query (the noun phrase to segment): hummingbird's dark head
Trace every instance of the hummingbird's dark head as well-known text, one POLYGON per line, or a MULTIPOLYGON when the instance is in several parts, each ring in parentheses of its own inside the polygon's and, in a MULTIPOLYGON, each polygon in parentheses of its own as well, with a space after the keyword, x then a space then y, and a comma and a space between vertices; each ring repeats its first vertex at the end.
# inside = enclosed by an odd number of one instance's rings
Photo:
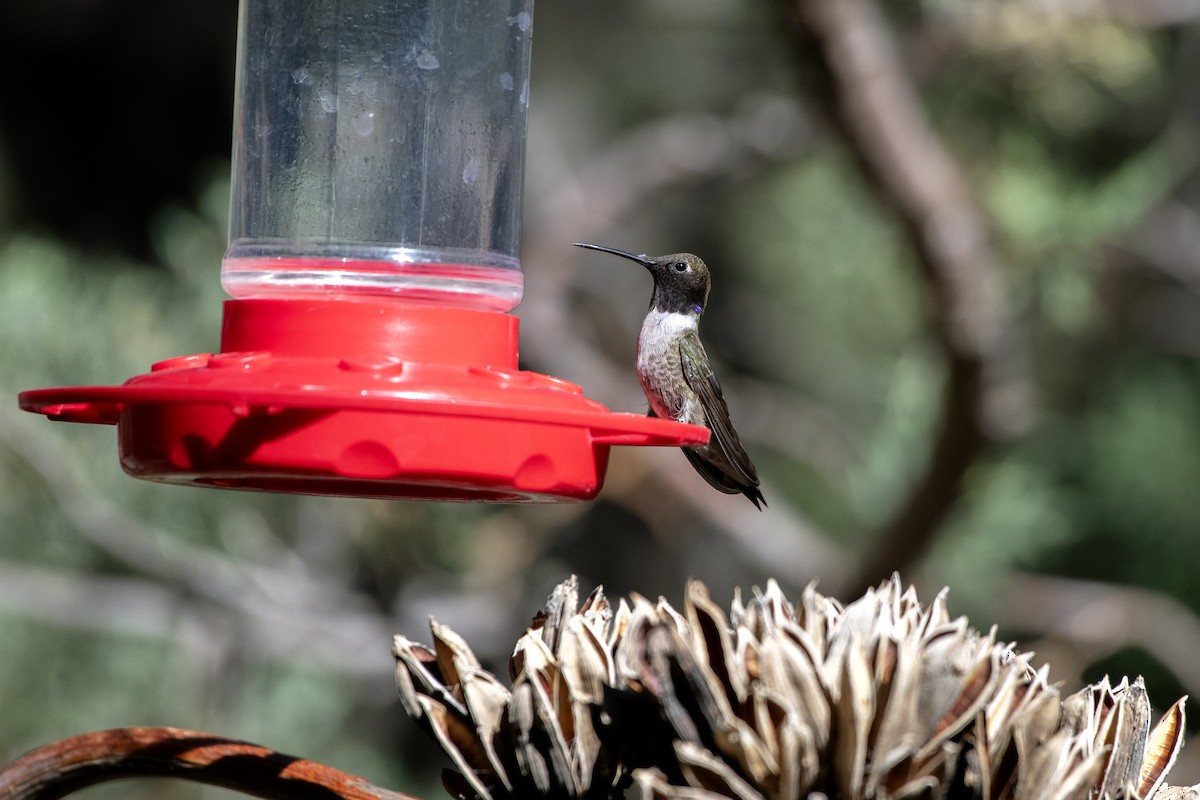
POLYGON ((639 263, 651 273, 654 279, 654 291, 651 301, 651 307, 664 312, 693 313, 700 315, 706 306, 711 282, 710 273, 705 263, 698 256, 688 253, 679 253, 655 257, 634 254, 616 249, 583 243, 575 243, 575 246, 607 252, 639 263))

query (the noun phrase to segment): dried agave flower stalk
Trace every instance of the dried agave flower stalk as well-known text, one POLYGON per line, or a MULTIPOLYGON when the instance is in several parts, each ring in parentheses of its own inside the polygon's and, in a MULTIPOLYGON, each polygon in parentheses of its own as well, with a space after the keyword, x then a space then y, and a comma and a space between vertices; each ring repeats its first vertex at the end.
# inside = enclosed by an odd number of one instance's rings
POLYGON ((1025 655, 949 616, 943 591, 926 607, 895 577, 846 607, 808 587, 793 605, 773 581, 746 600, 736 596, 728 616, 711 600, 703 583, 688 584, 684 611, 635 595, 613 608, 598 587, 580 605, 574 576, 557 587, 515 648, 509 666, 511 689, 481 667, 466 643, 446 627, 432 623, 433 649, 396 636, 397 681, 404 709, 436 738, 455 764, 443 776, 448 791, 460 798, 619 798, 632 783, 647 800, 835 798, 839 800, 968 797, 984 800, 1200 799, 1200 790, 1162 785, 1183 740, 1183 698, 1151 729, 1151 708, 1142 681, 1099 682, 1064 699, 1025 655))

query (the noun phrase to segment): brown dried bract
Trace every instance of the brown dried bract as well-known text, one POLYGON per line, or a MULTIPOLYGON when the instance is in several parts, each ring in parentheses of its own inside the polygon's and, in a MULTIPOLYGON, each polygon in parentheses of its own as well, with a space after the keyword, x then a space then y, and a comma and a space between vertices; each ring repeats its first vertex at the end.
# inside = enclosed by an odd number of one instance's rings
POLYGON ((815 796, 859 800, 968 796, 985 800, 1090 800, 1103 797, 1142 800, 1197 796, 1162 783, 1182 743, 1183 699, 1150 728, 1150 703, 1141 680, 1102 681, 1063 699, 1029 657, 947 613, 944 591, 927 607, 895 577, 846 607, 808 587, 793 605, 774 581, 745 599, 737 595, 727 616, 700 582, 688 584, 683 611, 635 595, 613 607, 598 588, 580 604, 574 577, 560 585, 513 650, 510 691, 482 668, 463 642, 442 626, 433 625, 433 650, 397 636, 394 646, 402 704, 445 748, 458 772, 447 772, 446 784, 453 794, 491 800, 534 797, 616 798, 632 785, 647 799, 682 800, 723 797, 741 800, 797 800, 815 796))

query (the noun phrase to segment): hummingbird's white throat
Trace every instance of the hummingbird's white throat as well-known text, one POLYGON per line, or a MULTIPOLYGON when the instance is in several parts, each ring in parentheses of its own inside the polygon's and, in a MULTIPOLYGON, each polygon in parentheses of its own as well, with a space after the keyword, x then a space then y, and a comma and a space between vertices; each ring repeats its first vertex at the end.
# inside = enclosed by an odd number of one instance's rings
POLYGON ((666 312, 651 308, 644 319, 639 338, 639 352, 662 352, 681 334, 698 329, 699 314, 679 312, 666 312))

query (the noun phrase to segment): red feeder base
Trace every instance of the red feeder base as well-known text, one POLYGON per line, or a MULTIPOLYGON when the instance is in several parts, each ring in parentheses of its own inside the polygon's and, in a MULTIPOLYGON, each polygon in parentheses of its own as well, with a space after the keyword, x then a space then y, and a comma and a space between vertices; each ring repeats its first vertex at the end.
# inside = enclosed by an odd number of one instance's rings
POLYGON ((19 396, 21 408, 59 420, 117 425, 121 466, 134 477, 176 484, 314 494, 488 502, 555 502, 592 499, 601 490, 610 445, 689 446, 708 442, 708 429, 634 414, 610 412, 569 382, 517 368, 518 320, 512 315, 383 301, 240 300, 226 302, 221 353, 184 356, 155 364, 150 372, 118 386, 74 387, 26 391, 19 396))

